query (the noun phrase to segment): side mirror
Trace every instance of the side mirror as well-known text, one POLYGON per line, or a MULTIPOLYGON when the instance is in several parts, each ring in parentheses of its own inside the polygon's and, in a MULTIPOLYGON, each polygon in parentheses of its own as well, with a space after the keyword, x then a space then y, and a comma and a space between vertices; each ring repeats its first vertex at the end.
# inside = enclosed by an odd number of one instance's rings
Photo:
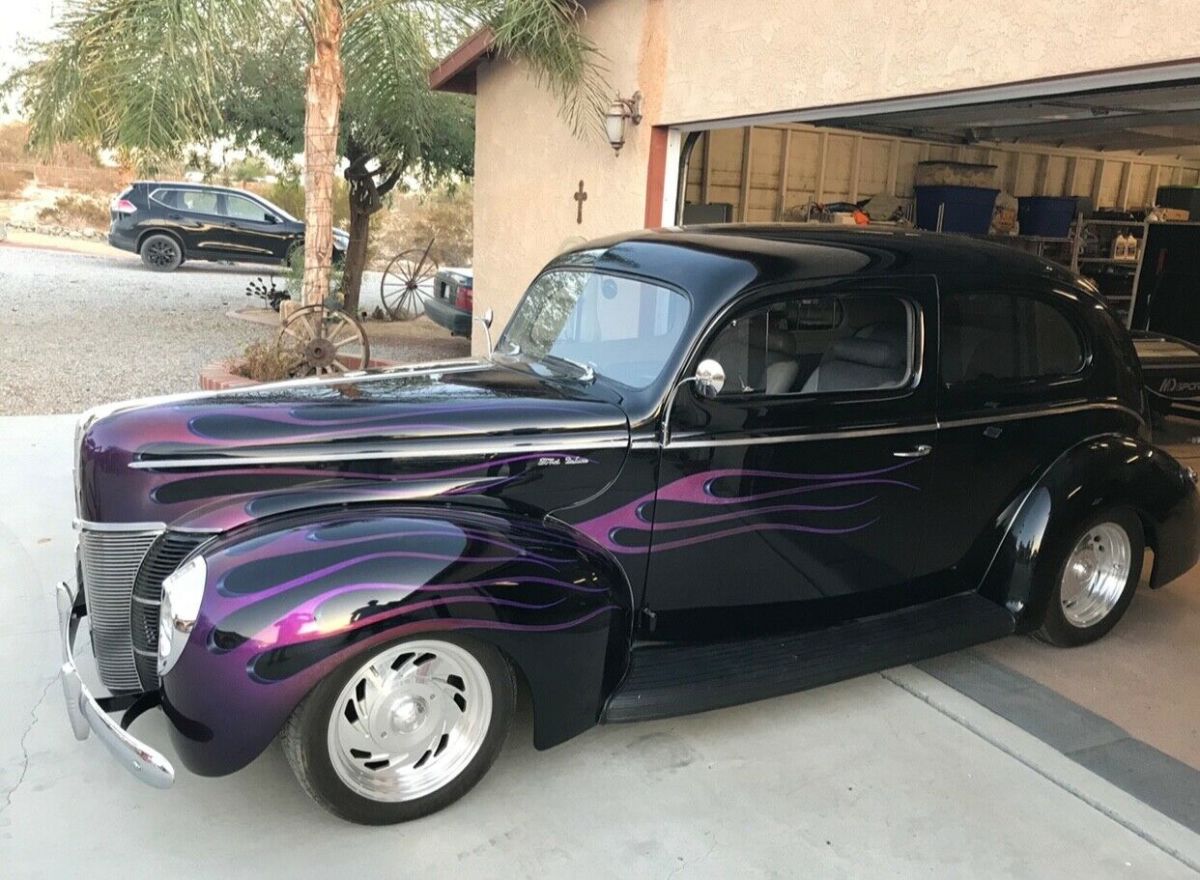
POLYGON ((494 313, 493 309, 489 307, 481 316, 474 316, 472 320, 477 321, 483 325, 487 344, 488 356, 491 356, 493 349, 493 343, 490 330, 494 320, 494 313))
POLYGON ((264 212, 264 222, 274 224, 279 222, 279 218, 274 214, 269 212, 264 212))
POLYGON ((693 380, 700 395, 710 399, 719 395, 725 384, 726 376, 722 365, 714 359, 705 359, 698 364, 693 380))
POLYGON ((698 364, 694 375, 680 380, 671 390, 668 396, 664 412, 662 427, 662 446, 668 445, 670 438, 670 422, 672 410, 679 391, 684 385, 691 383, 695 385, 698 393, 708 399, 715 398, 723 388, 726 378, 722 365, 714 359, 705 359, 698 364))

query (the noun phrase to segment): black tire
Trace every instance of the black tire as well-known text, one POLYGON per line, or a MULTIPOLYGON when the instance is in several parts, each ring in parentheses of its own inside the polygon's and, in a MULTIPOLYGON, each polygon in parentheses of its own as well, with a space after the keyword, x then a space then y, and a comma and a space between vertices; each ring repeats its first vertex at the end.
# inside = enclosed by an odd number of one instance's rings
POLYGON ((507 660, 494 648, 470 637, 457 634, 436 633, 431 638, 415 637, 395 641, 349 660, 315 687, 290 716, 281 734, 284 752, 301 786, 319 804, 337 816, 354 823, 369 825, 384 825, 410 821, 441 810, 466 794, 485 774, 499 753, 506 739, 515 707, 516 689, 514 674, 507 660), (482 743, 468 763, 441 787, 419 798, 401 801, 377 800, 364 796, 346 784, 334 767, 329 742, 331 717, 334 711, 344 711, 338 699, 343 690, 366 662, 395 648, 416 642, 447 642, 466 651, 482 666, 490 686, 492 702, 490 718, 482 743))
POLYGON ((178 240, 168 234, 154 234, 147 237, 142 243, 140 253, 144 265, 153 271, 166 272, 174 271, 183 263, 183 250, 178 240))
POLYGON ((1056 547, 1052 572, 1055 581, 1048 588, 1048 603, 1041 627, 1033 634, 1041 640, 1060 647, 1074 647, 1094 642, 1109 632, 1123 616, 1134 596, 1141 576, 1145 546, 1144 528, 1136 512, 1126 507, 1115 507, 1100 511, 1090 516, 1075 529, 1056 547), (1067 568, 1076 547, 1083 539, 1105 524, 1114 524, 1124 531, 1129 543, 1129 555, 1124 584, 1116 601, 1098 620, 1087 625, 1080 625, 1070 619, 1063 606, 1063 590, 1067 568))

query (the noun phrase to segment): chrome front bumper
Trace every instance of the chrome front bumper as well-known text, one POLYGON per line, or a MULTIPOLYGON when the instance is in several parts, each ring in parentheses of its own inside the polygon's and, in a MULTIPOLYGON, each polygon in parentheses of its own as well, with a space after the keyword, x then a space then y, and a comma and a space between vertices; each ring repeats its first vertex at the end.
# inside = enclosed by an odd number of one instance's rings
POLYGON ((75 591, 66 581, 57 586, 57 599, 63 659, 60 674, 69 717, 76 739, 83 741, 93 731, 117 760, 139 780, 153 787, 163 789, 170 787, 174 780, 174 768, 165 757, 129 734, 124 728, 105 712, 83 683, 74 661, 73 644, 80 617, 74 613, 75 591))

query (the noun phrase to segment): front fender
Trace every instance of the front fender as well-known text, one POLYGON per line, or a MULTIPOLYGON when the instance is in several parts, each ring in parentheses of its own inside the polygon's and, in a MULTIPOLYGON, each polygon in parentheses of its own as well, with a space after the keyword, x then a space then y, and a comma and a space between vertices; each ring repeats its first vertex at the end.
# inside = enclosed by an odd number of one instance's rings
POLYGON ((1019 628, 1037 627, 1043 616, 1057 572, 1048 570, 1058 564, 1065 543, 1074 540, 1077 526, 1095 510, 1124 505, 1138 512, 1156 558, 1150 586, 1161 586, 1194 566, 1200 556, 1200 502, 1192 473, 1166 452, 1138 438, 1113 434, 1091 438, 1065 452, 1041 475, 1009 517, 1006 531, 981 583, 980 592, 1017 613, 1019 628))
POLYGON ((277 734, 290 713, 315 684, 346 661, 402 636, 448 630, 466 632, 497 647, 512 660, 529 684, 535 710, 535 744, 543 749, 596 724, 603 702, 624 669, 629 641, 632 593, 620 569, 606 554, 566 528, 540 520, 438 507, 391 507, 315 513, 255 523, 221 537, 203 549, 209 575, 198 621, 178 662, 161 683, 163 703, 180 756, 191 771, 216 776, 237 770, 255 758, 277 734))

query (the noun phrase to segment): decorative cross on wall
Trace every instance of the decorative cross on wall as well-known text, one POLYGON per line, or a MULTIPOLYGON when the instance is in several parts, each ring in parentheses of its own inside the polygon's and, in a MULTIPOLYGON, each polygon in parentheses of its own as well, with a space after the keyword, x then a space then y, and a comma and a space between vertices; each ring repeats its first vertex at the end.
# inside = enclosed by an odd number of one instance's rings
POLYGON ((577 224, 582 224, 582 219, 583 203, 588 199, 588 195, 584 187, 584 181, 580 180, 577 192, 574 193, 573 198, 577 203, 577 224))

